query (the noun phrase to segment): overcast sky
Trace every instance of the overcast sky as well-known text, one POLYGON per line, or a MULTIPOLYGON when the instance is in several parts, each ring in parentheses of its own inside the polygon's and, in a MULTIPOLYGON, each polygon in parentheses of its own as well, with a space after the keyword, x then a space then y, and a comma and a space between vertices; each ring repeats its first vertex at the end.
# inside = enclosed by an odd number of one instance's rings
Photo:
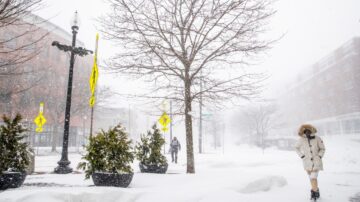
MULTIPOLYGON (((268 52, 261 65, 264 68, 273 76, 269 81, 269 92, 277 91, 278 87, 292 80, 297 74, 322 58, 342 44, 356 36, 360 36, 360 0, 279 0, 273 5, 277 11, 271 22, 271 30, 267 35, 275 38, 284 34, 286 35, 278 42, 274 46, 272 50, 268 52)), ((105 0, 44 0, 45 8, 36 13, 44 18, 48 19, 55 24, 69 31, 71 19, 75 10, 78 10, 81 21, 78 38, 85 43, 87 48, 93 49, 96 31, 97 33, 95 18, 107 12, 108 8, 105 0)), ((110 75, 105 75, 100 73, 100 83, 110 86, 120 93, 130 92, 132 88, 118 78, 112 80, 110 75)), ((99 46, 99 58, 104 59, 110 57, 113 50, 110 43, 101 40, 99 46)))

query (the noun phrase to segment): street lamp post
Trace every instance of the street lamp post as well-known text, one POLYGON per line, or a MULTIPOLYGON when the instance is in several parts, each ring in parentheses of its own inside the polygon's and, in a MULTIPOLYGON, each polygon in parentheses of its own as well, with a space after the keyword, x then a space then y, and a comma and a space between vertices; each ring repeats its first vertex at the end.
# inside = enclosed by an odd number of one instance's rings
POLYGON ((58 174, 66 174, 72 172, 72 168, 69 167, 70 163, 71 163, 68 159, 68 143, 69 135, 70 117, 71 101, 72 89, 73 73, 73 69, 75 61, 75 55, 83 56, 87 55, 93 52, 80 47, 76 47, 76 36, 79 28, 78 25, 77 10, 74 16, 72 27, 72 46, 63 45, 56 41, 52 42, 52 46, 56 46, 60 50, 71 53, 70 62, 68 82, 67 91, 66 103, 65 114, 64 129, 63 142, 62 153, 60 161, 58 161, 58 165, 55 169, 54 172, 58 174))

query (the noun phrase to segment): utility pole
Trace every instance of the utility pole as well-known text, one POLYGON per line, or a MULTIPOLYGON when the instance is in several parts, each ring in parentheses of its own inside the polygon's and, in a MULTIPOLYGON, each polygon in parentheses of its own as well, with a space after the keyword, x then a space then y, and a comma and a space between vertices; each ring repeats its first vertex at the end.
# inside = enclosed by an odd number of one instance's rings
POLYGON ((128 121, 129 127, 128 125, 129 131, 129 136, 131 136, 131 112, 130 103, 129 106, 128 115, 129 119, 128 121))
POLYGON ((172 106, 172 102, 170 99, 170 121, 171 119, 170 126, 170 143, 172 141, 173 129, 173 121, 172 106))
POLYGON ((222 123, 222 143, 223 149, 222 147, 223 153, 224 155, 225 151, 225 123, 222 123))
POLYGON ((199 111, 200 115, 199 116, 199 153, 202 153, 202 70, 200 73, 200 94, 199 111))
POLYGON ((92 106, 91 110, 90 121, 90 131, 89 135, 90 139, 89 137, 90 140, 92 138, 93 128, 93 121, 94 113, 94 109, 92 106))

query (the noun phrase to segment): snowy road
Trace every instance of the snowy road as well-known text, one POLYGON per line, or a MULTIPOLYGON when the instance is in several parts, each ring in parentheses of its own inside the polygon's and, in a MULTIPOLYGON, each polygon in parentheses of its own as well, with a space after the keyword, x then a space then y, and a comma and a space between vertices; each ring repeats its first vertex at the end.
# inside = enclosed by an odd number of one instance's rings
MULTIPOLYGON (((82 201, 87 202, 107 201, 136 202, 240 202, 266 202, 270 201, 283 202, 301 202, 308 201, 309 189, 309 183, 306 175, 302 168, 302 164, 295 152, 281 151, 274 149, 267 149, 263 155, 260 149, 244 145, 238 148, 226 151, 225 155, 218 153, 196 155, 196 174, 192 175, 185 174, 185 153, 180 158, 180 165, 171 164, 167 174, 163 175, 139 173, 138 167, 134 163, 135 175, 129 188, 95 187, 91 180, 84 180, 84 174, 71 174, 67 175, 45 174, 28 176, 22 188, 0 192, 0 202, 57 202, 61 201, 74 202, 82 201)), ((331 137, 323 137, 327 150, 324 159, 324 171, 319 174, 319 184, 322 197, 321 202, 343 202, 347 201, 356 202, 360 201, 360 137, 352 136, 333 136, 331 137)), ((60 156, 38 156, 36 160, 36 172, 51 172, 60 156)), ((69 156, 73 168, 80 159, 80 155, 73 154, 69 156)))

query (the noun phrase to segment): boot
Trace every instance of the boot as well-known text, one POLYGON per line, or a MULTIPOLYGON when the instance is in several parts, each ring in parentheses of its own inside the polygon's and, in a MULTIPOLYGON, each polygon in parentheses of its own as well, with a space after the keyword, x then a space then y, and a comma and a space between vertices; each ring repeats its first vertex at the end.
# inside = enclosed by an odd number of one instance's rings
POLYGON ((316 199, 320 198, 320 194, 319 189, 318 190, 313 193, 315 193, 315 197, 316 199))
POLYGON ((311 188, 311 195, 310 199, 316 199, 315 194, 315 190, 314 192, 311 188))

